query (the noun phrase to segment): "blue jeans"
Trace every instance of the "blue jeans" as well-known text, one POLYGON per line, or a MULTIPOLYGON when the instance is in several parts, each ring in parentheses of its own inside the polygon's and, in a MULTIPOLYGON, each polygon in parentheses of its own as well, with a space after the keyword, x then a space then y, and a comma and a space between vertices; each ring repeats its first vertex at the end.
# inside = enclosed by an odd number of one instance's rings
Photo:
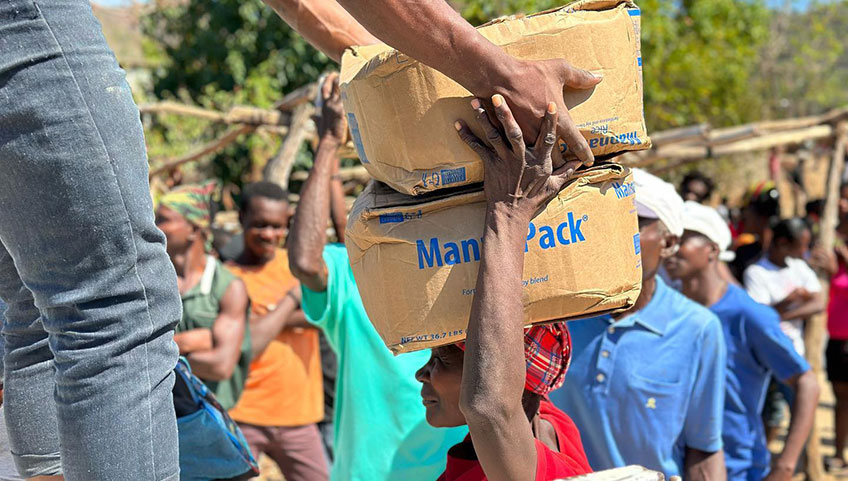
POLYGON ((18 469, 24 477, 63 473, 68 481, 131 480, 177 480, 179 476, 177 427, 171 395, 178 352, 172 332, 182 313, 174 270, 166 253, 164 235, 155 227, 147 178, 148 168, 141 124, 125 76, 108 47, 87 0, 0 0, 0 286, 0 297, 9 305, 2 333, 5 340, 5 413, 11 446, 18 469))

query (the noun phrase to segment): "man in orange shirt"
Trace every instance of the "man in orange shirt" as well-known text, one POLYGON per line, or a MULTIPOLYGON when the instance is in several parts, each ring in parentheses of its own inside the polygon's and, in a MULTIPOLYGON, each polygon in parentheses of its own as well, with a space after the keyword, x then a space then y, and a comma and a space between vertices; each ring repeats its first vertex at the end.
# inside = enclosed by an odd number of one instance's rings
POLYGON ((228 268, 245 282, 252 303, 250 323, 253 357, 244 391, 238 403, 229 413, 239 424, 254 454, 266 453, 278 464, 287 481, 319 481, 328 479, 328 466, 323 451, 320 433, 316 423, 323 419, 323 388, 317 331, 307 323, 299 307, 299 285, 289 270, 287 253, 281 247, 289 217, 289 205, 284 191, 274 183, 260 182, 246 186, 242 199, 240 217, 244 232, 245 251, 228 268))

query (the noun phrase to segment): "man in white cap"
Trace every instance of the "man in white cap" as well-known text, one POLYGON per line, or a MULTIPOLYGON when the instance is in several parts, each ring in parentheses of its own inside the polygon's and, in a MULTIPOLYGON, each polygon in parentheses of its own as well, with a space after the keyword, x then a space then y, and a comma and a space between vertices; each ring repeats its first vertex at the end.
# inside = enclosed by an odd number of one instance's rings
POLYGON ((638 215, 643 278, 642 291, 633 308, 623 314, 607 315, 569 323, 573 344, 572 362, 564 387, 550 395, 555 405, 570 415, 580 430, 588 459, 593 469, 600 470, 634 464, 692 481, 724 479, 725 471, 722 451, 721 424, 724 403, 725 349, 720 322, 711 312, 666 285, 657 274, 662 261, 675 254, 683 229, 683 202, 671 185, 637 168, 634 172, 635 199, 638 215))
POLYGON ((726 281, 718 271, 721 255, 731 244, 731 235, 727 226, 716 210, 693 202, 686 202, 684 209, 684 230, 679 251, 665 263, 670 277, 682 281, 682 291, 689 298, 709 308, 721 321, 727 349, 726 390, 722 435, 729 481, 788 480, 792 477, 800 454, 811 429, 818 397, 817 381, 807 362, 794 350, 792 342, 779 326, 780 317, 774 309, 756 302, 741 288, 726 281), (783 451, 777 458, 772 469, 761 415, 769 379, 772 375, 791 386, 796 394, 789 431, 783 451))

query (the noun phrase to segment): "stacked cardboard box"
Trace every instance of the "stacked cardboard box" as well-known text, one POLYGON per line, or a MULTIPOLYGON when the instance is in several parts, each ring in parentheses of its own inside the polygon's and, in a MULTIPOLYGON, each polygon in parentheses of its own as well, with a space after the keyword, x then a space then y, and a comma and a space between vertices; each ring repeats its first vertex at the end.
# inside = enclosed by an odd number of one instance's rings
MULTIPOLYGON (((375 179, 355 203, 347 228, 346 245, 365 309, 388 347, 398 353, 458 342, 465 337, 480 260, 480 243, 484 228, 485 199, 480 184, 483 175, 481 160, 457 137, 452 124, 458 118, 475 128, 469 93, 449 78, 382 45, 354 49, 345 55, 342 66, 342 92, 351 132, 362 162, 375 179)), ((580 172, 528 226, 523 295, 527 324, 585 317, 629 308, 634 304, 642 285, 638 230, 629 169, 611 162, 598 162, 595 167, 580 172)), ((576 66, 604 75, 604 80, 590 91, 565 93, 569 111, 598 159, 649 147, 642 110, 642 90, 638 8, 630 1, 584 0, 562 8, 524 18, 505 19, 480 28, 482 34, 514 56, 526 59, 564 58, 576 66)))

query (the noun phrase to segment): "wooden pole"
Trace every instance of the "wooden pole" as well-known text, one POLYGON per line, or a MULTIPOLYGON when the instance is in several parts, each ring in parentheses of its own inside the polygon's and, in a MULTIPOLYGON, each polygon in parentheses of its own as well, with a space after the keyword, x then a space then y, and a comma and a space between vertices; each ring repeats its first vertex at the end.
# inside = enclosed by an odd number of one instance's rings
POLYGON ((229 130, 221 137, 185 155, 171 159, 166 159, 163 161, 153 160, 153 163, 163 162, 163 164, 149 172, 149 178, 172 169, 181 165, 198 159, 210 154, 217 152, 236 140, 240 136, 253 131, 256 128, 252 126, 241 126, 239 127, 233 127, 229 130))
POLYGON ((289 177, 298 152, 310 133, 311 118, 314 108, 311 103, 303 103, 295 107, 292 116, 289 132, 276 156, 268 162, 264 170, 264 178, 279 185, 284 189, 288 189, 289 177))
MULTIPOLYGON (((848 121, 841 121, 836 128, 836 137, 833 154, 829 165, 824 210, 820 228, 820 245, 826 249, 832 249, 835 241, 835 231, 838 221, 838 208, 841 181, 845 160, 845 150, 848 143, 848 121)), ((822 314, 809 319, 805 332, 805 346, 808 360, 818 379, 823 378, 822 350, 826 326, 826 315, 822 314)), ((812 433, 806 447, 807 461, 807 480, 812 481, 822 481, 826 479, 822 461, 821 447, 822 427, 815 416, 812 433)), ((819 273, 820 281, 822 285, 826 303, 829 290, 829 280, 825 274, 819 273)))

